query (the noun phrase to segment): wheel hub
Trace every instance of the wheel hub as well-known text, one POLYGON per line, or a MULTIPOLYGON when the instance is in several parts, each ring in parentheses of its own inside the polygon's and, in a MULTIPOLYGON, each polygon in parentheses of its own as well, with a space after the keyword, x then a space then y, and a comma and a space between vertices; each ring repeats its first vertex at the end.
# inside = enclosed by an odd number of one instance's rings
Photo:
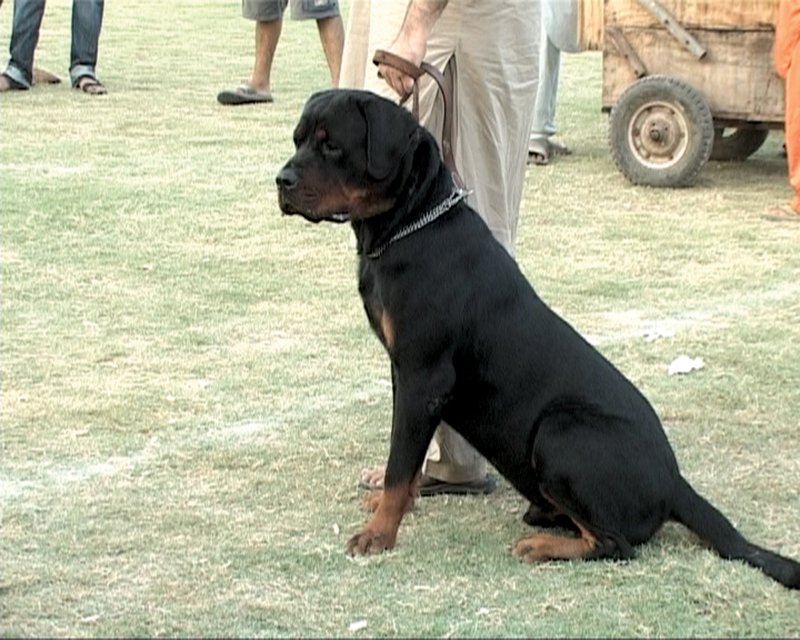
POLYGON ((631 149, 642 164, 656 168, 663 168, 677 163, 685 152, 688 144, 687 136, 688 126, 683 112, 670 103, 654 102, 642 106, 630 120, 629 135, 629 142, 631 149))

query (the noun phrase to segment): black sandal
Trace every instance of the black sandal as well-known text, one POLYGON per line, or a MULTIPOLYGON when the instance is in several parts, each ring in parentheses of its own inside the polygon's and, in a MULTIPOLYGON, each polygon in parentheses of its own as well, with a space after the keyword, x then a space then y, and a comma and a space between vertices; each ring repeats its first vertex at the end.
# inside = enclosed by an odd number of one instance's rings
MULTIPOLYGON (((483 479, 464 483, 451 483, 424 475, 421 478, 418 489, 420 497, 426 497, 446 494, 453 495, 488 495, 495 491, 497 484, 496 478, 492 475, 487 474, 483 479)), ((359 488, 371 491, 383 491, 383 483, 370 483, 366 481, 359 481, 359 488)))
POLYGON ((497 484, 496 478, 488 473, 483 479, 464 483, 451 483, 443 481, 427 476, 423 476, 419 485, 419 492, 421 497, 426 497, 446 494, 453 495, 488 495, 495 491, 497 484))

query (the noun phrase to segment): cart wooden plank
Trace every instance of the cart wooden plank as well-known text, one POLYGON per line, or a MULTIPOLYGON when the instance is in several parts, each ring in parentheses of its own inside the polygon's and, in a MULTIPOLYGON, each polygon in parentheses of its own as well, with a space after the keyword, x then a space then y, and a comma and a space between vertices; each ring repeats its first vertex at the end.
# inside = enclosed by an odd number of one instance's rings
MULTIPOLYGON (((773 30, 777 17, 779 0, 659 0, 659 4, 679 19, 685 29, 743 30, 773 30)), ((636 0, 579 0, 579 42, 583 50, 602 50, 604 46, 604 35, 607 26, 654 28, 659 26, 658 21, 636 0)))
MULTIPOLYGON (((782 123, 784 118, 784 84, 772 67, 772 51, 774 35, 772 30, 737 31, 729 30, 689 30, 707 48, 708 54, 699 61, 688 51, 677 45, 673 36, 663 28, 635 28, 628 26, 618 26, 619 30, 636 52, 649 75, 662 74, 680 79, 691 84, 704 95, 715 118, 753 122, 782 123)), ((615 104, 624 90, 638 79, 634 70, 611 42, 606 42, 603 60, 603 106, 606 110, 615 104)))
MULTIPOLYGON (((658 0, 660 5, 679 20, 684 29, 743 30, 768 30, 773 28, 777 18, 779 0, 658 0)), ((643 7, 639 0, 604 0, 605 25, 646 28, 659 26, 659 20, 643 7)))

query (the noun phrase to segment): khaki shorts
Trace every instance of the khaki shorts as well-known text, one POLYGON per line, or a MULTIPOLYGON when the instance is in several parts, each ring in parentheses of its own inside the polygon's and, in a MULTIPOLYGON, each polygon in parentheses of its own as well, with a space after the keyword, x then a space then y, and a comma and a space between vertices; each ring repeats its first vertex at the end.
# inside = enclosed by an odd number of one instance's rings
MULTIPOLYGON (((340 16, 338 0, 291 0, 290 9, 292 20, 321 19, 340 16)), ((258 21, 274 21, 282 18, 290 0, 242 0, 242 14, 245 18, 258 21)))

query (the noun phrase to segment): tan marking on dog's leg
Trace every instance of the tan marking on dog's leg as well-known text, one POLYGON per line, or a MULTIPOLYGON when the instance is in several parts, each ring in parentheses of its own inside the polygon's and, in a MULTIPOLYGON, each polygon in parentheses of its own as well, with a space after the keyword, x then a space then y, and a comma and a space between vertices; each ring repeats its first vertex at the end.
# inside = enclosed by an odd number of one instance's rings
MULTIPOLYGON (((377 489, 369 492, 362 500, 362 506, 365 510, 375 513, 378 509, 384 489, 377 489)), ((418 472, 409 487, 409 497, 405 512, 407 513, 413 510, 416 499, 419 495, 419 483, 422 472, 418 472)))
POLYGON ((347 550, 350 555, 358 555, 375 554, 394 547, 399 526, 404 514, 413 507, 413 498, 412 491, 415 483, 411 482, 386 488, 382 491, 374 514, 364 529, 350 539, 347 545, 347 550))
POLYGON ((362 507, 366 510, 372 512, 376 512, 380 503, 382 497, 383 491, 382 489, 377 489, 369 492, 362 500, 362 507))

